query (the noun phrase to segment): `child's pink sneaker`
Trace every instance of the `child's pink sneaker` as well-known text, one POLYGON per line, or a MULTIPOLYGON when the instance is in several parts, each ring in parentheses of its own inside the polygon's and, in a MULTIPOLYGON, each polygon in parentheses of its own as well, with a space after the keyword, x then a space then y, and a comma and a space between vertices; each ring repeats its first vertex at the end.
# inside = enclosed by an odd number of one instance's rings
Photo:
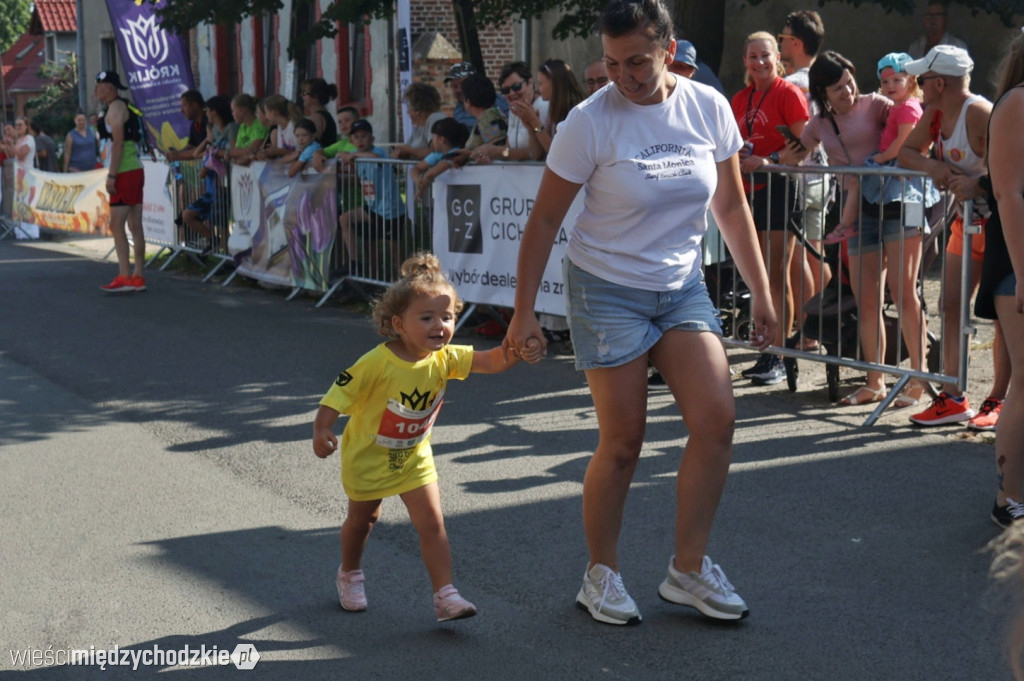
POLYGON ((477 614, 476 607, 471 603, 462 597, 454 586, 450 584, 441 588, 434 596, 434 605, 436 617, 438 622, 467 618, 477 614))
POLYGON ((367 601, 364 588, 364 575, 362 570, 345 571, 339 566, 336 578, 336 584, 340 603, 342 608, 348 611, 355 612, 365 611, 367 607, 367 601))

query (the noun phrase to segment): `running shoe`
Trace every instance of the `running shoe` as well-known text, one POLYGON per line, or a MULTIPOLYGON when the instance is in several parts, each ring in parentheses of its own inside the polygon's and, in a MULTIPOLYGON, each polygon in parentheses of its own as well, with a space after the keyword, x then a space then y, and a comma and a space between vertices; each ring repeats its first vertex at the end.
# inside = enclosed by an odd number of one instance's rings
POLYGON ((621 575, 603 564, 596 564, 584 575, 582 585, 576 599, 577 606, 588 611, 594 620, 604 623, 619 625, 630 625, 639 623, 642 618, 634 601, 628 594, 623 584, 621 575))
POLYGON ((753 375, 763 373, 770 365, 773 355, 769 353, 761 353, 758 357, 754 365, 742 371, 740 375, 744 377, 750 379, 753 375))
POLYGON ((118 275, 109 283, 100 287, 100 290, 105 293, 115 294, 116 293, 127 293, 134 292, 136 289, 134 285, 131 281, 131 277, 125 277, 118 275))
POLYGON ((1006 528, 1015 522, 1024 519, 1024 504, 1016 502, 1008 498, 1006 506, 1000 506, 995 502, 991 514, 992 520, 1001 527, 1006 528))
POLYGON ((743 599, 739 596, 719 565, 713 563, 708 556, 703 556, 701 573, 692 572, 682 573, 674 568, 674 557, 670 560, 667 577, 660 585, 658 591, 661 597, 670 602, 695 608, 709 617, 725 620, 737 620, 749 616, 749 610, 743 599))
POLYGON ((133 287, 136 292, 142 292, 146 291, 146 285, 145 280, 142 276, 134 275, 127 278, 129 284, 133 287))
POLYGON ((975 412, 971 409, 966 394, 957 399, 944 390, 932 402, 930 406, 925 410, 909 417, 911 422, 921 426, 936 426, 967 421, 975 416, 975 412))
POLYGON ((995 431, 1003 404, 1002 400, 989 397, 983 403, 975 416, 968 421, 968 428, 977 431, 995 431))
POLYGON ((441 588, 434 596, 434 604, 435 614, 438 622, 468 618, 477 615, 477 608, 471 603, 462 597, 454 586, 450 584, 441 588))
POLYGON ((364 586, 364 574, 362 570, 343 571, 339 565, 336 576, 336 585, 341 606, 345 610, 352 612, 360 612, 367 610, 367 601, 364 586))
POLYGON ((781 357, 777 355, 769 355, 769 361, 763 370, 750 375, 751 382, 755 385, 773 385, 778 383, 785 379, 786 373, 784 363, 781 357))

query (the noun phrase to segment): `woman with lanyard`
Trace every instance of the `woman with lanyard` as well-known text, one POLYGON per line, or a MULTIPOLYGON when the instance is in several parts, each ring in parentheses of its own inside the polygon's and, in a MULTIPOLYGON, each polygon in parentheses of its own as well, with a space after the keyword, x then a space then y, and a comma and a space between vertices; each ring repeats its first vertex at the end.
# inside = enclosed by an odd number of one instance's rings
POLYGON ((576 603, 599 622, 622 625, 640 622, 641 615, 621 580, 617 545, 631 479, 641 453, 647 416, 647 361, 661 371, 690 432, 674 486, 676 495, 674 555, 657 593, 670 602, 694 607, 710 617, 737 621, 749 612, 720 567, 706 555, 712 524, 729 468, 735 407, 728 362, 720 336, 722 330, 701 273, 701 248, 709 205, 752 296, 752 344, 763 351, 775 336, 775 320, 749 209, 743 200, 738 154, 743 142, 725 99, 713 90, 669 73, 676 48, 671 17, 662 0, 611 0, 598 21, 610 84, 577 106, 559 126, 520 246, 514 312, 503 346, 522 354, 533 339, 547 345, 534 311, 538 290, 555 238, 579 190, 584 190, 584 207, 574 221, 562 266, 576 367, 585 372, 597 416, 599 441, 583 479, 583 523, 589 558, 576 603))
MULTIPOLYGON (((794 300, 788 280, 789 267, 795 244, 795 236, 789 233, 787 225, 787 209, 792 207, 795 199, 794 184, 781 175, 762 172, 767 165, 779 163, 779 152, 785 148, 785 139, 776 127, 782 125, 788 127, 795 136, 799 137, 809 117, 807 101, 799 87, 781 77, 782 69, 775 37, 766 32, 755 32, 746 39, 744 50, 747 86, 732 98, 732 109, 746 144, 741 154, 741 169, 744 181, 744 189, 751 198, 752 211, 768 272, 773 306, 780 323, 772 342, 776 347, 783 347, 787 335, 791 333, 794 320, 794 300)), ((742 375, 757 385, 771 385, 783 380, 785 372, 781 356, 762 352, 754 366, 743 371, 742 375)))

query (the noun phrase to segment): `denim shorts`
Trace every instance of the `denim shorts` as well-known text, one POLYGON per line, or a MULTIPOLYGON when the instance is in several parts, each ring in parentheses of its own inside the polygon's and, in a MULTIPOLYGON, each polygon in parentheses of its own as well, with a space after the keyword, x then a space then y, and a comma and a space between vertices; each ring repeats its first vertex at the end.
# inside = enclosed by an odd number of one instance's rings
POLYGON ((708 331, 720 336, 722 332, 721 322, 702 278, 696 279, 677 291, 650 291, 628 287, 610 282, 585 271, 573 264, 566 257, 563 261, 563 279, 566 285, 567 314, 575 356, 576 370, 584 370, 620 366, 644 354, 653 347, 667 330, 708 331))
POLYGON ((1016 296, 1016 286, 1017 282, 1015 273, 1011 272, 999 282, 993 291, 992 296, 1016 296))
POLYGON ((915 226, 904 226, 902 218, 881 219, 877 216, 863 215, 857 224, 857 233, 849 239, 849 255, 860 255, 873 251, 878 252, 880 243, 899 241, 902 235, 909 239, 920 234, 919 228, 915 226))

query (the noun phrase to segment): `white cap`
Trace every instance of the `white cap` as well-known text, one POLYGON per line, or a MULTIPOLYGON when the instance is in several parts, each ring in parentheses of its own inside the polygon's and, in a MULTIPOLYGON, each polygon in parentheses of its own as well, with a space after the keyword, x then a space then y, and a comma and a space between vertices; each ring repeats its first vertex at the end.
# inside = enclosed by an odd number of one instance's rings
POLYGON ((928 72, 954 77, 960 77, 968 75, 973 69, 974 63, 966 50, 950 45, 935 45, 923 58, 906 63, 904 68, 907 73, 918 77, 928 72))

